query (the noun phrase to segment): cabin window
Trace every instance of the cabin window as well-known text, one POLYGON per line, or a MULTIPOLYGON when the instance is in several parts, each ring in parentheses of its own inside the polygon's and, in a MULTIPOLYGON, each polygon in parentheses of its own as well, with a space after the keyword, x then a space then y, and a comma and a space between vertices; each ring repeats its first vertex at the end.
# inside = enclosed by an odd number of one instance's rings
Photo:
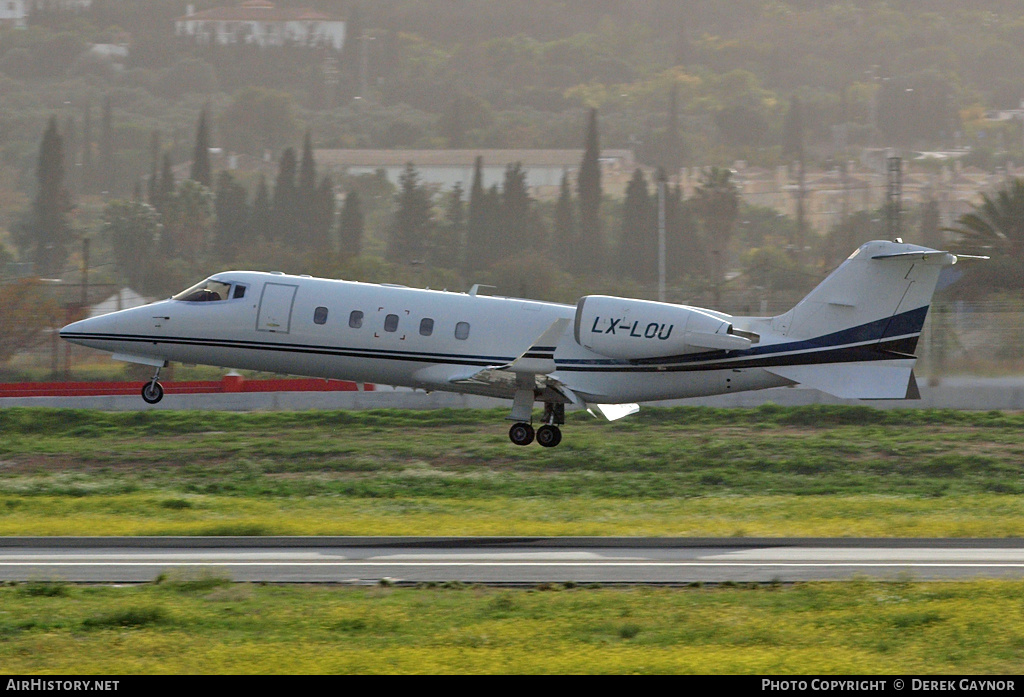
POLYGON ((434 320, 431 318, 423 318, 420 323, 419 333, 424 336, 429 336, 432 334, 434 326, 434 320))
POLYGON ((234 299, 239 299, 244 298, 246 290, 246 286, 242 285, 235 285, 232 297, 234 299))
POLYGON ((355 310, 350 313, 349 321, 348 323, 350 328, 361 328, 364 315, 362 311, 355 310))
POLYGON ((322 325, 326 323, 328 315, 328 309, 322 306, 315 308, 313 320, 315 324, 322 325))
POLYGON ((458 322, 455 329, 455 338, 461 340, 465 340, 468 338, 470 330, 470 324, 467 322, 458 322))
POLYGON ((388 314, 385 319, 384 328, 385 332, 395 332, 398 327, 399 319, 398 315, 394 314, 388 314))
POLYGON ((228 300, 231 284, 208 279, 172 297, 172 299, 180 301, 191 302, 204 302, 228 300))

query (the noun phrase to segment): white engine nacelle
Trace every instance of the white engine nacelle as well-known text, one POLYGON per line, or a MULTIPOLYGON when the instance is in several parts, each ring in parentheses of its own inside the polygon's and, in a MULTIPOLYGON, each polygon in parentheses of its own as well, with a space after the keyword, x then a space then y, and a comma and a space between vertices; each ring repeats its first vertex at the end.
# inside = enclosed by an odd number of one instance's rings
POLYGON ((578 302, 575 318, 574 335, 578 344, 601 355, 618 359, 636 359, 653 358, 716 350, 742 350, 750 347, 756 336, 743 331, 743 336, 736 334, 728 317, 691 307, 665 303, 607 296, 594 295, 581 298, 578 302))

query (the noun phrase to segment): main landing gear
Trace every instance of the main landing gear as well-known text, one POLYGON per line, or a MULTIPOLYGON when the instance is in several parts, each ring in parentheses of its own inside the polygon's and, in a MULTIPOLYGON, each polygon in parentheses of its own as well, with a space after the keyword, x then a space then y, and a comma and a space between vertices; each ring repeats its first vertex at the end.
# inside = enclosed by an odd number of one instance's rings
POLYGON ((512 443, 523 446, 528 445, 536 439, 537 443, 544 447, 556 447, 561 441, 562 435, 558 426, 564 424, 564 403, 546 403, 542 419, 545 423, 535 431, 530 423, 522 422, 514 424, 509 431, 509 437, 512 443))
POLYGON ((164 395, 164 390, 162 386, 158 381, 161 368, 158 367, 151 380, 142 387, 141 394, 144 401, 150 404, 155 404, 161 401, 164 395))

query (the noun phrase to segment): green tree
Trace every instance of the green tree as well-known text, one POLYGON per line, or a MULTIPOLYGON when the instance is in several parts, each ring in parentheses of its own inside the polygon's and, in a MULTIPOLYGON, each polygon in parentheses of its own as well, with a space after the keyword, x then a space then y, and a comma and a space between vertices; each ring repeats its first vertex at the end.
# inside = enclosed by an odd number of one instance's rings
POLYGON ((958 247, 966 251, 994 249, 1016 259, 1024 259, 1024 179, 1015 178, 1005 186, 993 194, 983 194, 981 203, 974 205, 972 211, 961 215, 949 230, 959 236, 958 247))
POLYGON ((346 194, 339 218, 338 231, 339 248, 342 257, 358 257, 362 252, 362 246, 365 229, 365 221, 358 191, 353 190, 346 194))
POLYGON ((216 185, 214 207, 216 218, 216 224, 214 230, 214 254, 221 262, 232 262, 246 241, 249 222, 249 213, 246 188, 238 183, 229 171, 223 169, 218 175, 216 185))
POLYGON ((698 185, 694 195, 696 209, 711 257, 712 279, 715 289, 716 302, 720 301, 720 285, 724 282, 730 241, 735 228, 739 207, 739 196, 737 187, 731 178, 731 169, 713 167, 702 171, 698 185))
POLYGON ((129 287, 142 292, 151 292, 152 288, 150 270, 148 260, 152 258, 155 244, 160 232, 160 214, 150 205, 140 201, 129 201, 117 199, 111 201, 103 208, 103 231, 109 240, 117 269, 129 287))
POLYGON ((68 248, 72 239, 72 232, 68 219, 68 214, 71 208, 70 196, 65 186, 63 143, 58 131, 56 117, 51 117, 41 142, 36 173, 36 192, 31 209, 15 226, 14 238, 23 255, 34 263, 37 275, 51 277, 60 276, 68 255, 68 248))
POLYGON ((213 195, 210 189, 191 179, 185 179, 180 183, 171 199, 165 203, 163 214, 163 233, 161 237, 161 251, 169 258, 182 258, 186 263, 190 274, 196 274, 198 261, 203 258, 207 250, 213 219, 213 195))
POLYGON ((273 204, 265 176, 261 172, 252 206, 252 213, 248 227, 250 238, 255 242, 261 241, 265 242, 271 240, 272 230, 271 224, 273 213, 273 204))
POLYGON ((336 201, 333 180, 325 174, 315 192, 310 210, 310 249, 314 254, 322 255, 331 251, 333 247, 331 233, 336 212, 336 201))
POLYGON ((563 266, 567 265, 572 255, 576 237, 574 206, 569 178, 567 173, 563 173, 560 185, 559 196, 555 208, 554 217, 552 246, 556 262, 563 266))
POLYGON ((212 177, 209 153, 210 149, 210 138, 207 123, 207 111, 205 107, 201 112, 198 120, 192 163, 189 178, 207 187, 212 186, 212 177))
POLYGON ((440 268, 461 268, 463 245, 463 238, 465 230, 465 213, 464 190, 458 181, 447 194, 443 222, 437 226, 432 242, 431 255, 431 265, 440 268))
POLYGON ((483 158, 477 155, 474 165, 474 173, 469 198, 465 245, 465 265, 469 272, 483 270, 493 262, 493 232, 490 226, 493 217, 488 209, 488 202, 483 181, 483 158))
POLYGON ((279 242, 298 242, 300 246, 306 243, 304 239, 296 240, 294 236, 298 221, 301 215, 301 210, 298 197, 296 180, 297 172, 297 162, 294 149, 289 147, 282 153, 278 166, 278 171, 274 185, 272 207, 270 222, 270 239, 279 242))
POLYGON ((975 204, 972 211, 961 215, 948 231, 956 235, 956 248, 966 254, 986 254, 992 252, 993 259, 968 271, 969 276, 961 286, 964 293, 977 286, 984 290, 1007 290, 1024 288, 1024 179, 1015 178, 995 193, 983 195, 981 203, 975 204))
POLYGON ((160 140, 160 131, 157 129, 152 129, 150 136, 149 152, 150 158, 150 174, 147 183, 147 200, 151 206, 156 206, 157 193, 158 189, 160 173, 160 153, 161 149, 160 140))
POLYGON ((322 221, 322 215, 319 223, 316 215, 317 185, 316 163, 314 158, 310 131, 306 131, 303 141, 302 153, 295 180, 295 199, 296 212, 291 233, 299 244, 308 249, 314 249, 317 245, 315 238, 320 237, 319 233, 325 231, 313 228, 319 228, 322 221), (299 210, 304 213, 298 215, 299 210))
POLYGON ((48 330, 55 330, 60 326, 64 316, 52 292, 39 278, 25 278, 0 286, 0 326, 4 327, 0 335, 0 364, 5 363, 17 354, 38 344, 46 338, 48 330))
POLYGON ((589 112, 583 157, 577 178, 577 186, 579 213, 578 243, 575 248, 577 263, 573 265, 576 271, 594 273, 601 269, 604 259, 604 242, 601 223, 600 210, 602 196, 601 175, 599 160, 600 151, 596 108, 592 108, 589 112))
POLYGON ((100 179, 101 192, 109 195, 113 195, 118 184, 114 146, 113 121, 111 100, 108 95, 104 101, 101 128, 101 135, 99 147, 100 163, 100 179))
POLYGON ((521 255, 528 249, 532 247, 534 242, 531 227, 531 201, 526 184, 526 173, 521 164, 517 162, 506 166, 503 184, 500 216, 501 224, 501 233, 497 243, 496 257, 500 259, 509 256, 521 255))
POLYGON ((645 283, 649 282, 656 277, 657 267, 657 239, 652 212, 652 203, 645 178, 641 169, 637 167, 627 186, 622 209, 622 218, 617 258, 620 271, 625 275, 645 283))
POLYGON ((82 171, 79 184, 81 193, 93 193, 98 189, 95 180, 95 168, 93 156, 93 144, 92 127, 91 104, 86 102, 83 109, 83 129, 81 146, 82 150, 82 171))
POLYGON ((396 196, 396 211, 389 231, 386 255, 388 260, 398 263, 422 263, 425 259, 425 254, 431 230, 431 203, 429 194, 419 180, 419 175, 411 161, 400 176, 399 190, 396 196))
POLYGON ((171 160, 170 153, 163 153, 161 170, 155 188, 155 196, 150 202, 152 206, 160 212, 163 213, 169 201, 173 198, 176 186, 171 160))

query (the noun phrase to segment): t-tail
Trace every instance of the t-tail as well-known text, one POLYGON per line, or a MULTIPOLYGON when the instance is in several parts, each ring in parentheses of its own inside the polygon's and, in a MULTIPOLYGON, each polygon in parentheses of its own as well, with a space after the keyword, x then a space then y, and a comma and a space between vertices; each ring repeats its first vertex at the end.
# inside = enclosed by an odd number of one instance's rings
POLYGON ((909 399, 920 398, 913 372, 917 344, 941 271, 958 261, 954 254, 898 241, 870 241, 858 249, 790 311, 769 320, 773 335, 786 337, 781 343, 794 349, 785 365, 766 367, 770 372, 805 386, 843 398, 874 399, 909 399))

